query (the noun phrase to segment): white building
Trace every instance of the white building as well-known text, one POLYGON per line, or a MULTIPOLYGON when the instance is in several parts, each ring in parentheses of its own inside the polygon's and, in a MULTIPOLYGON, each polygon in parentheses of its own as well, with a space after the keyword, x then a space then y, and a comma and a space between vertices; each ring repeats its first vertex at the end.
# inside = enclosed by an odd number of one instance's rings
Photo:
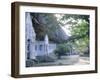
POLYGON ((48 34, 47 36, 46 34, 43 41, 36 41, 36 34, 34 30, 34 26, 33 28, 34 25, 32 25, 32 21, 31 18, 30 13, 26 13, 25 17, 26 15, 25 24, 25 43, 26 43, 25 47, 25 51, 26 55, 25 53, 26 57, 26 61, 28 59, 36 59, 36 56, 50 55, 50 53, 52 53, 56 48, 56 44, 52 43, 49 42, 48 34))

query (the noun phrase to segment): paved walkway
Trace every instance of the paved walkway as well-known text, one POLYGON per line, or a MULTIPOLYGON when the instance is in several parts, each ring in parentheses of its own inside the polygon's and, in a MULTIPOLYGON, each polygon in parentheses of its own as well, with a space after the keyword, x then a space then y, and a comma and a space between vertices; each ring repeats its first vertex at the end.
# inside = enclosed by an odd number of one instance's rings
POLYGON ((90 62, 88 57, 80 57, 78 64, 77 62, 76 65, 80 65, 89 64, 90 62))
POLYGON ((79 61, 77 62, 72 59, 72 62, 71 60, 69 61, 66 59, 60 59, 54 62, 47 62, 35 64, 34 66, 48 66, 61 65, 80 65, 89 64, 89 57, 81 57, 77 60, 79 61))

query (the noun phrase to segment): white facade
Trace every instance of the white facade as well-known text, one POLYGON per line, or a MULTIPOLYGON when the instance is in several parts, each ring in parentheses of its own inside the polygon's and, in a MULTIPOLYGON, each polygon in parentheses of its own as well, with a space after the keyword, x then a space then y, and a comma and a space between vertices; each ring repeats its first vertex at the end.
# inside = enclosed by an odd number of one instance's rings
POLYGON ((25 17, 26 15, 26 19, 24 20, 26 20, 25 24, 26 22, 25 27, 25 40, 26 38, 25 42, 26 42, 25 48, 26 56, 26 60, 27 58, 34 59, 35 59, 35 51, 33 43, 35 43, 35 39, 36 35, 34 30, 33 27, 31 18, 30 13, 26 13, 25 17), (34 53, 34 54, 33 55, 33 53, 34 53))
POLYGON ((48 55, 53 52, 56 48, 56 44, 51 43, 53 44, 49 43, 50 44, 45 44, 45 41, 36 41, 35 46, 35 51, 37 56, 48 55))
POLYGON ((36 41, 36 34, 34 30, 34 27, 33 27, 31 18, 30 13, 26 13, 26 20, 25 29, 26 33, 25 34, 25 39, 26 45, 25 46, 26 60, 29 59, 35 59, 37 55, 38 56, 49 55, 51 53, 56 49, 56 44, 53 44, 49 43, 49 39, 47 34, 46 36, 45 34, 44 41, 36 41))

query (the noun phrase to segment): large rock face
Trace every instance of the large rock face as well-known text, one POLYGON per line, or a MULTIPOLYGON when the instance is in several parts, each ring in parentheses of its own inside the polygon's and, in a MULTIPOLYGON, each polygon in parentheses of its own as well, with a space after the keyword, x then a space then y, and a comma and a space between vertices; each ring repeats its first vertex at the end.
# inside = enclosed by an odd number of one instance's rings
POLYGON ((63 41, 68 39, 68 35, 66 35, 66 34, 61 27, 55 16, 53 14, 45 13, 31 13, 32 20, 32 24, 33 23, 36 34, 36 39, 39 40, 43 40, 46 33, 47 35, 48 33, 49 40, 53 42, 57 42, 58 43, 63 42, 63 41))

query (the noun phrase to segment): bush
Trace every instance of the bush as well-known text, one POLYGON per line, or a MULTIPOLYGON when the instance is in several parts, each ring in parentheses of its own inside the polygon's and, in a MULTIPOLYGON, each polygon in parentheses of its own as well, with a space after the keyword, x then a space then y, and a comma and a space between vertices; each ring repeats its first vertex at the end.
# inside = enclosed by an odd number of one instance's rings
POLYGON ((68 46, 69 45, 64 44, 60 44, 56 47, 58 48, 54 51, 55 53, 58 57, 59 59, 62 55, 66 55, 69 51, 70 53, 70 50, 68 46))

